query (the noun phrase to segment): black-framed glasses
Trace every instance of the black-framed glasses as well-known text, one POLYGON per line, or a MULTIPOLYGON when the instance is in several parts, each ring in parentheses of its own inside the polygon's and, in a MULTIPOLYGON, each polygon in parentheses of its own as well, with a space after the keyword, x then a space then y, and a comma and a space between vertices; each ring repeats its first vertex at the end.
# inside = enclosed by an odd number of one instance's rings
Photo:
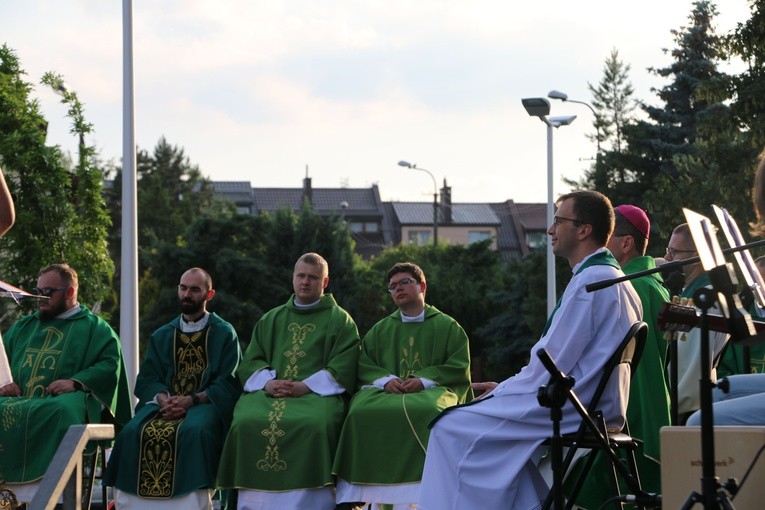
POLYGON ((48 297, 52 296, 55 292, 65 290, 70 287, 65 286, 63 287, 46 287, 40 288, 36 287, 32 289, 33 294, 48 297))
POLYGON ((558 216, 556 215, 553 219, 553 225, 557 227, 558 226, 564 222, 567 221, 573 222, 574 226, 578 226, 584 224, 581 221, 576 219, 558 216))
POLYGON ((400 286, 404 286, 408 285, 412 283, 420 283, 414 278, 403 278, 396 282, 391 282, 387 287, 390 292, 394 291, 400 286))
POLYGON ((687 250, 677 249, 667 246, 666 249, 666 255, 668 255, 673 258, 679 253, 696 253, 696 250, 687 250))

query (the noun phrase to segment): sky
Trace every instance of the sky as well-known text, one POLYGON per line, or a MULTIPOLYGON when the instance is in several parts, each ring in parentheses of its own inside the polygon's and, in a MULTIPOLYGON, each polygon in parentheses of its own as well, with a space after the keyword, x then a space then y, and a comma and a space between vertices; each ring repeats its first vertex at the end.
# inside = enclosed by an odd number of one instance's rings
MULTIPOLYGON (((430 171, 440 187, 444 179, 452 189, 453 202, 547 201, 547 127, 524 111, 521 98, 546 96, 551 89, 563 91, 572 99, 590 102, 588 83, 595 85, 602 79, 604 63, 614 48, 627 66, 635 98, 653 104, 659 103, 650 89, 668 83, 646 71, 672 63, 663 50, 675 47, 671 30, 690 24, 691 0, 644 0, 637 2, 593 0, 530 2, 495 0, 136 0, 132 1, 136 140, 139 149, 152 150, 162 135, 170 144, 179 146, 207 178, 222 181, 249 181, 255 187, 300 187, 307 173, 314 187, 366 187, 378 183, 382 200, 429 201, 433 192, 433 181, 427 174, 396 165, 402 159, 430 171)), ((122 155, 122 0, 0 0, 0 41, 15 50, 49 126, 48 143, 76 155, 77 143, 59 96, 39 81, 45 71, 59 72, 81 100, 95 132, 86 138, 104 160, 119 162, 122 155)), ((551 100, 553 116, 577 115, 573 124, 556 129, 553 135, 554 195, 569 191, 560 178, 579 179, 595 155, 593 117, 587 106, 551 100)), ((747 0, 722 0, 718 2, 717 32, 722 35, 749 18, 747 0)), ((736 63, 720 70, 735 72, 736 63)))

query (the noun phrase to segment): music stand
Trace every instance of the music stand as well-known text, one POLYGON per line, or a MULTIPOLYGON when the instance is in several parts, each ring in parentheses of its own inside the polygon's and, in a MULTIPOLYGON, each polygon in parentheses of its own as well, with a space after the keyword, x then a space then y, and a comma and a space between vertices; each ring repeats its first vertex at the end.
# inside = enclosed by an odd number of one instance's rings
POLYGON ((721 508, 732 509, 733 507, 726 489, 735 490, 735 487, 723 487, 715 475, 714 434, 713 424, 712 391, 716 384, 711 379, 712 364, 709 349, 709 334, 708 311, 717 301, 729 325, 729 330, 733 338, 739 339, 754 336, 755 332, 749 314, 742 308, 740 300, 736 292, 737 281, 731 264, 726 263, 711 221, 706 217, 688 209, 683 209, 698 254, 703 267, 709 274, 713 289, 704 288, 698 289, 694 295, 694 302, 701 310, 701 371, 699 383, 701 408, 702 493, 693 492, 688 498, 682 508, 687 510, 700 501, 705 510, 721 508))

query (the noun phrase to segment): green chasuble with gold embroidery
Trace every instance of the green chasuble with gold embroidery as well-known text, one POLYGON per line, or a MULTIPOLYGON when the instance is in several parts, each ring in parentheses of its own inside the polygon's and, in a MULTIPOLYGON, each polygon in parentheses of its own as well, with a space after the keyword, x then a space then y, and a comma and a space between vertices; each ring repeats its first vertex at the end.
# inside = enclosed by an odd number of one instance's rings
POLYGON ((22 397, 0 397, 0 478, 10 483, 26 483, 42 478, 61 440, 71 425, 101 422, 102 407, 110 412, 118 425, 127 423, 131 414, 129 392, 118 336, 107 323, 82 306, 80 311, 65 319, 39 320, 39 311, 20 319, 2 336, 14 380, 21 389, 22 397), (46 395, 45 388, 52 382, 60 379, 72 379, 81 386, 81 390, 54 396, 46 395))
POLYGON ((242 388, 234 374, 240 359, 238 338, 233 326, 214 313, 210 313, 205 327, 199 331, 185 332, 181 330, 180 316, 153 333, 136 381, 135 393, 139 400, 134 418, 117 437, 104 478, 105 484, 144 498, 163 499, 184 495, 199 489, 214 487, 220 453, 231 419, 234 406, 242 388), (174 420, 163 420, 153 399, 160 392, 183 396, 204 392, 210 401, 190 407, 185 418, 174 420))
POLYGON ((275 370, 276 378, 301 381, 324 369, 347 391, 343 394, 324 396, 311 392, 301 397, 273 398, 263 390, 242 394, 234 410, 234 418, 225 444, 218 475, 218 485, 225 488, 240 488, 265 491, 286 491, 324 487, 333 483, 331 468, 346 409, 348 396, 353 390, 356 378, 359 344, 357 328, 349 314, 338 306, 331 294, 325 294, 317 304, 306 309, 294 306, 294 294, 286 304, 268 311, 255 325, 250 343, 237 374, 243 384, 257 371, 264 369, 275 370))
POLYGON ((359 362, 358 391, 352 400, 344 426, 333 470, 337 477, 351 483, 389 485, 420 482, 429 435, 428 425, 444 408, 464 402, 472 397, 470 386, 470 361, 468 337, 462 328, 453 318, 426 304, 423 322, 402 322, 400 311, 396 311, 373 326, 364 338, 359 362), (416 393, 393 394, 371 385, 374 381, 391 375, 404 379, 412 377, 423 378, 434 382, 438 385, 416 393))

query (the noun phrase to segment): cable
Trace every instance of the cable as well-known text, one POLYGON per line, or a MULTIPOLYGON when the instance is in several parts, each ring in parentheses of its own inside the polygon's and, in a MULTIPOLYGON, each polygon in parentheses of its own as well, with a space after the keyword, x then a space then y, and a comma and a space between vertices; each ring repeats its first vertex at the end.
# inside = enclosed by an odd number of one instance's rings
POLYGON ((731 495, 731 500, 735 499, 736 494, 742 489, 749 475, 756 464, 756 463, 763 451, 765 451, 765 443, 759 449, 750 464, 742 478, 740 483, 739 483, 735 493, 731 495))

